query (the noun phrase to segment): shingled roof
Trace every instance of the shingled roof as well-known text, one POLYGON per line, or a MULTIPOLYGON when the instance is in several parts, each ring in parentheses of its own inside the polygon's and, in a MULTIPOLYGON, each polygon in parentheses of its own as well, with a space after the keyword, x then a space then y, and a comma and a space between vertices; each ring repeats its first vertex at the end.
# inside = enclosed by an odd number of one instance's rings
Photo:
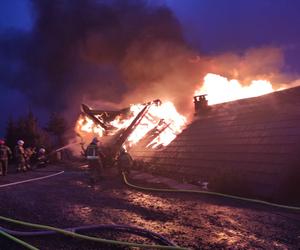
POLYGON ((131 153, 134 159, 144 162, 152 171, 162 174, 172 175, 178 178, 183 178, 192 182, 199 181, 209 181, 209 189, 230 193, 272 200, 286 200, 300 202, 296 187, 300 180, 300 86, 262 96, 253 98, 244 99, 226 103, 210 106, 210 110, 205 114, 200 113, 186 129, 169 145, 163 149, 159 150, 146 149, 141 147, 133 149, 131 153))

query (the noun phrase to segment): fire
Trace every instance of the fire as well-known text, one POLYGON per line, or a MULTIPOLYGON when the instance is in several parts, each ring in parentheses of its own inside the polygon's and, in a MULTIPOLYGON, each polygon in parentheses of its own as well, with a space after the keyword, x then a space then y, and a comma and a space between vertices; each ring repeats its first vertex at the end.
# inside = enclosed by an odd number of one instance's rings
MULTIPOLYGON (((171 102, 165 102, 158 105, 150 105, 147 112, 127 139, 126 146, 131 147, 145 139, 146 141, 146 147, 150 147, 154 148, 160 145, 166 146, 175 138, 177 134, 181 133, 187 122, 187 118, 178 113, 173 103, 171 102)), ((94 136, 102 137, 107 135, 105 129, 98 125, 91 119, 85 115, 81 115, 77 121, 75 129, 77 133, 81 135, 84 138, 90 138, 94 136)), ((119 131, 128 127, 134 119, 145 106, 145 104, 130 105, 130 116, 126 118, 120 115, 116 117, 113 121, 109 122, 110 128, 109 135, 113 135, 119 132, 119 131)))
MULTIPOLYGON (((75 128, 76 132, 86 139, 90 139, 94 136, 101 137, 115 135, 129 127, 134 120, 145 107, 147 110, 139 119, 128 137, 125 142, 125 147, 131 147, 139 143, 144 146, 155 148, 161 145, 166 147, 183 129, 187 123, 187 118, 178 113, 173 103, 168 101, 163 103, 155 101, 150 103, 131 105, 128 113, 121 113, 108 122, 105 118, 100 115, 95 115, 94 119, 90 119, 87 115, 81 115, 78 120, 75 128), (99 123, 95 123, 98 119, 99 123)), ((207 99, 209 105, 231 101, 244 98, 253 97, 273 92, 274 91, 272 84, 266 80, 253 80, 249 86, 242 86, 239 81, 234 79, 230 80, 219 75, 208 73, 204 78, 204 82, 202 87, 195 91, 195 95, 207 94, 207 99)))
POLYGON ((145 106, 141 104, 137 104, 135 105, 131 105, 130 108, 131 115, 129 119, 122 119, 122 117, 121 116, 117 116, 116 119, 111 122, 110 121, 110 126, 111 125, 119 130, 125 128, 127 128, 133 120, 144 107, 145 106))
POLYGON ((133 133, 129 136, 128 140, 132 145, 136 143, 142 139, 146 134, 150 132, 155 133, 155 132, 159 135, 153 139, 147 146, 156 147, 160 145, 166 146, 175 138, 177 134, 181 133, 182 130, 186 124, 187 120, 184 116, 179 114, 176 109, 172 102, 166 102, 160 105, 152 105, 147 113, 133 133))
POLYGON ((98 136, 102 137, 104 133, 104 129, 100 126, 94 123, 93 120, 92 120, 86 116, 81 116, 78 120, 75 128, 76 132, 80 133, 81 132, 93 134, 98 136))
POLYGON ((202 87, 195 91, 195 95, 207 94, 208 105, 232 101, 234 100, 246 98, 258 96, 270 93, 275 91, 271 83, 267 80, 253 80, 249 86, 242 86, 238 80, 233 79, 229 80, 225 77, 216 74, 208 73, 204 78, 204 82, 202 87))

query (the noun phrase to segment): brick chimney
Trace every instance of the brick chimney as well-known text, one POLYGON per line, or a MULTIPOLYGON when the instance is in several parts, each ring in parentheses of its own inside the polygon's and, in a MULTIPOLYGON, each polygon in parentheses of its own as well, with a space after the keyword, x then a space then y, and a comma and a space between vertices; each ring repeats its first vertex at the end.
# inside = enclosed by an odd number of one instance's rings
POLYGON ((208 106, 208 102, 206 98, 206 94, 202 95, 200 95, 194 96, 194 103, 195 111, 195 115, 197 115, 205 113, 209 110, 208 106))

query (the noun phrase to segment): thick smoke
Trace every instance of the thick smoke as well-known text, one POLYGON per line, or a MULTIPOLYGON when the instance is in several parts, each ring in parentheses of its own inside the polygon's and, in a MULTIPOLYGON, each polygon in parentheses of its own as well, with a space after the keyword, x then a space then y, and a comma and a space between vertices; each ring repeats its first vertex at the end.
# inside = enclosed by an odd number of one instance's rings
MULTIPOLYGON (((33 30, 30 34, 11 34, 9 39, 1 40, 2 44, 1 49, 6 53, 5 64, 11 68, 1 67, 2 81, 7 83, 25 93, 35 105, 40 105, 52 110, 68 110, 72 107, 78 109, 80 101, 87 101, 100 100, 118 103, 136 89, 143 85, 153 83, 158 86, 150 87, 159 90, 162 79, 167 75, 177 71, 178 63, 188 51, 184 41, 179 23, 170 10, 164 6, 151 6, 145 1, 103 1, 81 0, 71 1, 49 0, 32 0, 35 22, 33 30)), ((151 92, 143 98, 154 98, 153 94, 159 94, 151 92)), ((174 82, 168 86, 174 86, 174 82)))
POLYGON ((282 73, 285 65, 284 60, 284 52, 282 49, 273 47, 263 47, 259 48, 254 48, 246 50, 244 53, 226 53, 207 58, 205 60, 205 71, 209 72, 213 72, 221 75, 226 77, 230 79, 236 79, 245 85, 250 83, 252 79, 253 80, 261 79, 268 80, 276 87, 280 86, 282 84, 287 81, 290 81, 293 77, 293 76, 282 73))
POLYGON ((46 108, 50 111, 78 112, 80 102, 93 103, 99 100, 106 106, 125 106, 131 103, 147 101, 158 98, 172 100, 180 111, 186 113, 192 105, 192 97, 196 87, 200 85, 204 75, 209 72, 223 75, 229 78, 235 78, 246 84, 252 79, 267 79, 279 84, 293 80, 279 72, 285 63, 281 49, 268 47, 257 49, 251 49, 242 54, 230 53, 213 56, 198 55, 188 47, 184 39, 179 22, 168 8, 162 5, 154 5, 147 1, 135 1, 123 0, 113 1, 79 0, 32 0, 33 11, 35 22, 31 33, 10 33, 1 38, 0 81, 8 84, 12 88, 17 88, 27 95, 34 105, 39 105, 46 108))

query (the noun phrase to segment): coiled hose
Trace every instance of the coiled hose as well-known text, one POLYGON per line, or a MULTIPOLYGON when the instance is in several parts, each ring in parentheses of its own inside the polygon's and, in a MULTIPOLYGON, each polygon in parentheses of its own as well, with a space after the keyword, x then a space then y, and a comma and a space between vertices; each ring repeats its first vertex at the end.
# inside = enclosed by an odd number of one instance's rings
POLYGON ((284 205, 265 201, 263 200, 253 199, 237 196, 216 192, 200 190, 195 190, 177 189, 157 188, 144 187, 136 185, 129 183, 126 175, 123 171, 122 176, 123 174, 123 179, 126 185, 132 188, 139 190, 148 191, 163 192, 184 193, 191 193, 204 194, 222 197, 229 198, 237 200, 245 201, 255 203, 266 205, 274 207, 287 209, 291 210, 300 211, 300 207, 284 205))

